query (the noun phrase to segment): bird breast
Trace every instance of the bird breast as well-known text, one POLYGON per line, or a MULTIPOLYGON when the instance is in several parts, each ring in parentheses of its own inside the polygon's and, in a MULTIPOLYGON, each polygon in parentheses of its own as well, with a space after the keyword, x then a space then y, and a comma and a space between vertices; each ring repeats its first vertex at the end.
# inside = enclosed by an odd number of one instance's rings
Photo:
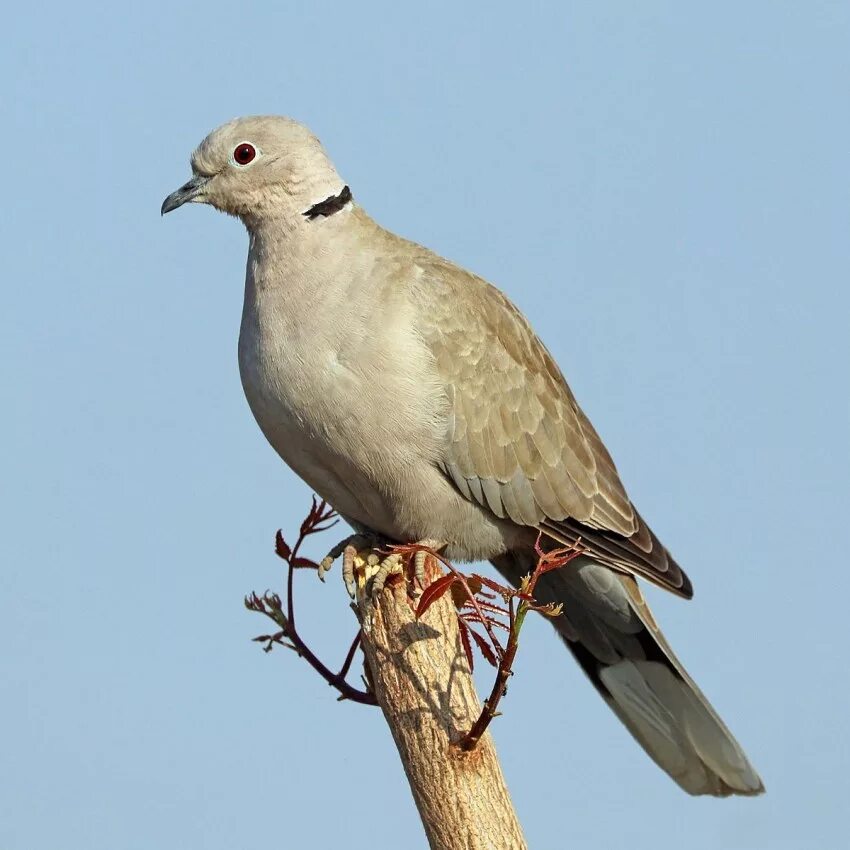
POLYGON ((264 435, 286 463, 317 492, 348 517, 394 537, 408 531, 409 522, 396 515, 400 495, 426 483, 415 480, 426 469, 433 469, 445 437, 445 404, 430 354, 413 327, 411 307, 403 292, 396 291, 389 297, 362 289, 351 293, 319 274, 312 280, 299 269, 271 280, 249 262, 239 346, 240 375, 249 405, 264 435))

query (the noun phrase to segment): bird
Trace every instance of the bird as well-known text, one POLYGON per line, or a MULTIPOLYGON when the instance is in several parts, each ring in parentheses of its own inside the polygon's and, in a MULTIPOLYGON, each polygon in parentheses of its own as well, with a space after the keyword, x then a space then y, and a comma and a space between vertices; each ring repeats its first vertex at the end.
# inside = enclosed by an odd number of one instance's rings
POLYGON ((380 226, 362 209, 314 133, 294 119, 271 115, 236 118, 207 134, 191 156, 192 178, 163 201, 162 215, 189 203, 204 203, 243 221, 249 240, 238 354, 241 382, 252 413, 269 443, 293 471, 355 528, 400 543, 427 541, 453 561, 489 560, 514 585, 535 566, 538 539, 552 547, 582 545, 582 554, 566 568, 543 575, 537 587, 537 601, 562 605, 554 627, 600 695, 646 752, 683 790, 694 795, 758 795, 765 787, 743 750, 669 647, 636 581, 642 578, 688 600, 693 594, 690 580, 633 506, 610 455, 574 397, 557 364, 519 309, 495 286, 437 254, 380 226))

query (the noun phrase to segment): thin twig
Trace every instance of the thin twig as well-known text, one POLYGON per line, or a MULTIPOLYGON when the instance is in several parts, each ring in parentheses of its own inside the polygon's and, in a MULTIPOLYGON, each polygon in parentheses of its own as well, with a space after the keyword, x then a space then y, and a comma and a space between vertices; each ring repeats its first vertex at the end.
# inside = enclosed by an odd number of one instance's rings
POLYGON ((338 674, 339 677, 344 679, 348 672, 355 656, 356 651, 361 642, 361 632, 358 631, 350 647, 344 662, 338 674))
POLYGON ((508 624, 509 634, 507 644, 499 660, 495 680, 489 696, 485 699, 481 713, 469 731, 458 744, 459 748, 464 751, 471 751, 476 747, 490 723, 498 714, 498 706, 506 692, 508 681, 513 672, 512 667, 519 644, 519 636, 528 611, 535 610, 549 616, 558 616, 562 607, 549 605, 539 606, 532 599, 539 578, 547 572, 564 566, 580 554, 581 549, 576 545, 567 549, 559 549, 546 553, 540 548, 539 539, 536 548, 538 555, 538 561, 532 574, 523 579, 518 590, 505 588, 510 595, 508 602, 508 624))
POLYGON ((439 553, 427 547, 415 545, 394 547, 396 551, 404 551, 409 552, 423 549, 444 565, 450 572, 459 581, 466 591, 468 604, 474 609, 486 631, 491 642, 500 658, 503 653, 503 650, 493 631, 489 621, 485 615, 480 601, 472 590, 465 575, 457 570, 455 566, 439 553))
POLYGON ((333 673, 312 651, 298 633, 295 623, 294 588, 294 572, 297 567, 308 566, 312 563, 298 556, 301 545, 308 536, 329 529, 335 522, 335 513, 324 500, 318 501, 314 496, 310 511, 302 524, 295 545, 290 550, 279 531, 276 540, 276 552, 287 564, 287 597, 285 614, 280 599, 276 594, 267 593, 261 598, 255 592, 245 599, 246 608, 265 614, 280 627, 279 634, 255 638, 267 642, 266 651, 271 650, 272 644, 277 643, 293 650, 304 659, 333 687, 339 692, 341 698, 362 704, 377 705, 377 700, 371 692, 356 688, 345 681, 361 638, 359 632, 350 648, 339 673, 333 673))

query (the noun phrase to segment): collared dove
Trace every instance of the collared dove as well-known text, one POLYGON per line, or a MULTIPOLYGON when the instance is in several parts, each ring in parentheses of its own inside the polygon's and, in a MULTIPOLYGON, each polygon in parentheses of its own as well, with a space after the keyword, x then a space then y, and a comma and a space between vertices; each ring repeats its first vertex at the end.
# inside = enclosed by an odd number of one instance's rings
POLYGON ((516 307, 497 288, 428 250, 381 228, 358 206, 313 133, 290 118, 263 116, 233 120, 208 135, 192 155, 192 179, 164 200, 163 214, 188 202, 205 203, 243 220, 250 238, 239 348, 240 375, 250 407, 264 435, 286 463, 355 527, 397 542, 428 541, 440 545, 448 558, 463 561, 488 559, 514 584, 533 567, 538 533, 555 546, 581 541, 586 553, 566 568, 546 575, 538 586, 542 600, 564 604, 555 628, 605 701, 654 760, 689 794, 760 794, 764 786, 743 751, 677 659, 657 627, 635 579, 638 575, 689 599, 691 582, 640 517, 623 488, 611 457, 577 403, 554 360, 516 307))

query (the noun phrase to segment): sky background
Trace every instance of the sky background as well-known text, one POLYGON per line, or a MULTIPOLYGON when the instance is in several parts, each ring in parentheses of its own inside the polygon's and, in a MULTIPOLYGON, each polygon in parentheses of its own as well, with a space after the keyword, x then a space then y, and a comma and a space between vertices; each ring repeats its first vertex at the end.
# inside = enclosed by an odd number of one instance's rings
MULTIPOLYGON (((847 658, 850 305, 850 5, 842 2, 458 4, 328 3, 82 4, 18 4, 5 18, 0 80, 4 138, 0 376, 5 414, 0 421, 0 849, 145 850, 152 848, 425 848, 425 843, 391 739, 378 711, 334 701, 332 692, 296 656, 250 643, 267 623, 241 607, 245 592, 280 587, 284 571, 271 550, 275 529, 295 530, 311 494, 266 445, 243 400, 235 358, 247 240, 239 223, 199 206, 159 219, 161 199, 188 178, 188 154, 210 129, 239 114, 284 113, 313 127, 360 202, 378 221, 478 272, 504 289, 530 317, 612 452, 632 497, 695 582, 692 603, 648 591, 670 641, 747 750, 769 788, 763 799, 690 799, 649 761, 595 694, 543 620, 528 623, 511 691, 493 728, 506 776, 532 848, 828 849, 846 847, 850 690, 847 658)), ((341 659, 355 628, 337 571, 325 587, 305 573, 297 586, 302 629, 330 663, 341 659)), ((309 551, 320 556, 338 537, 332 532, 309 551)))

